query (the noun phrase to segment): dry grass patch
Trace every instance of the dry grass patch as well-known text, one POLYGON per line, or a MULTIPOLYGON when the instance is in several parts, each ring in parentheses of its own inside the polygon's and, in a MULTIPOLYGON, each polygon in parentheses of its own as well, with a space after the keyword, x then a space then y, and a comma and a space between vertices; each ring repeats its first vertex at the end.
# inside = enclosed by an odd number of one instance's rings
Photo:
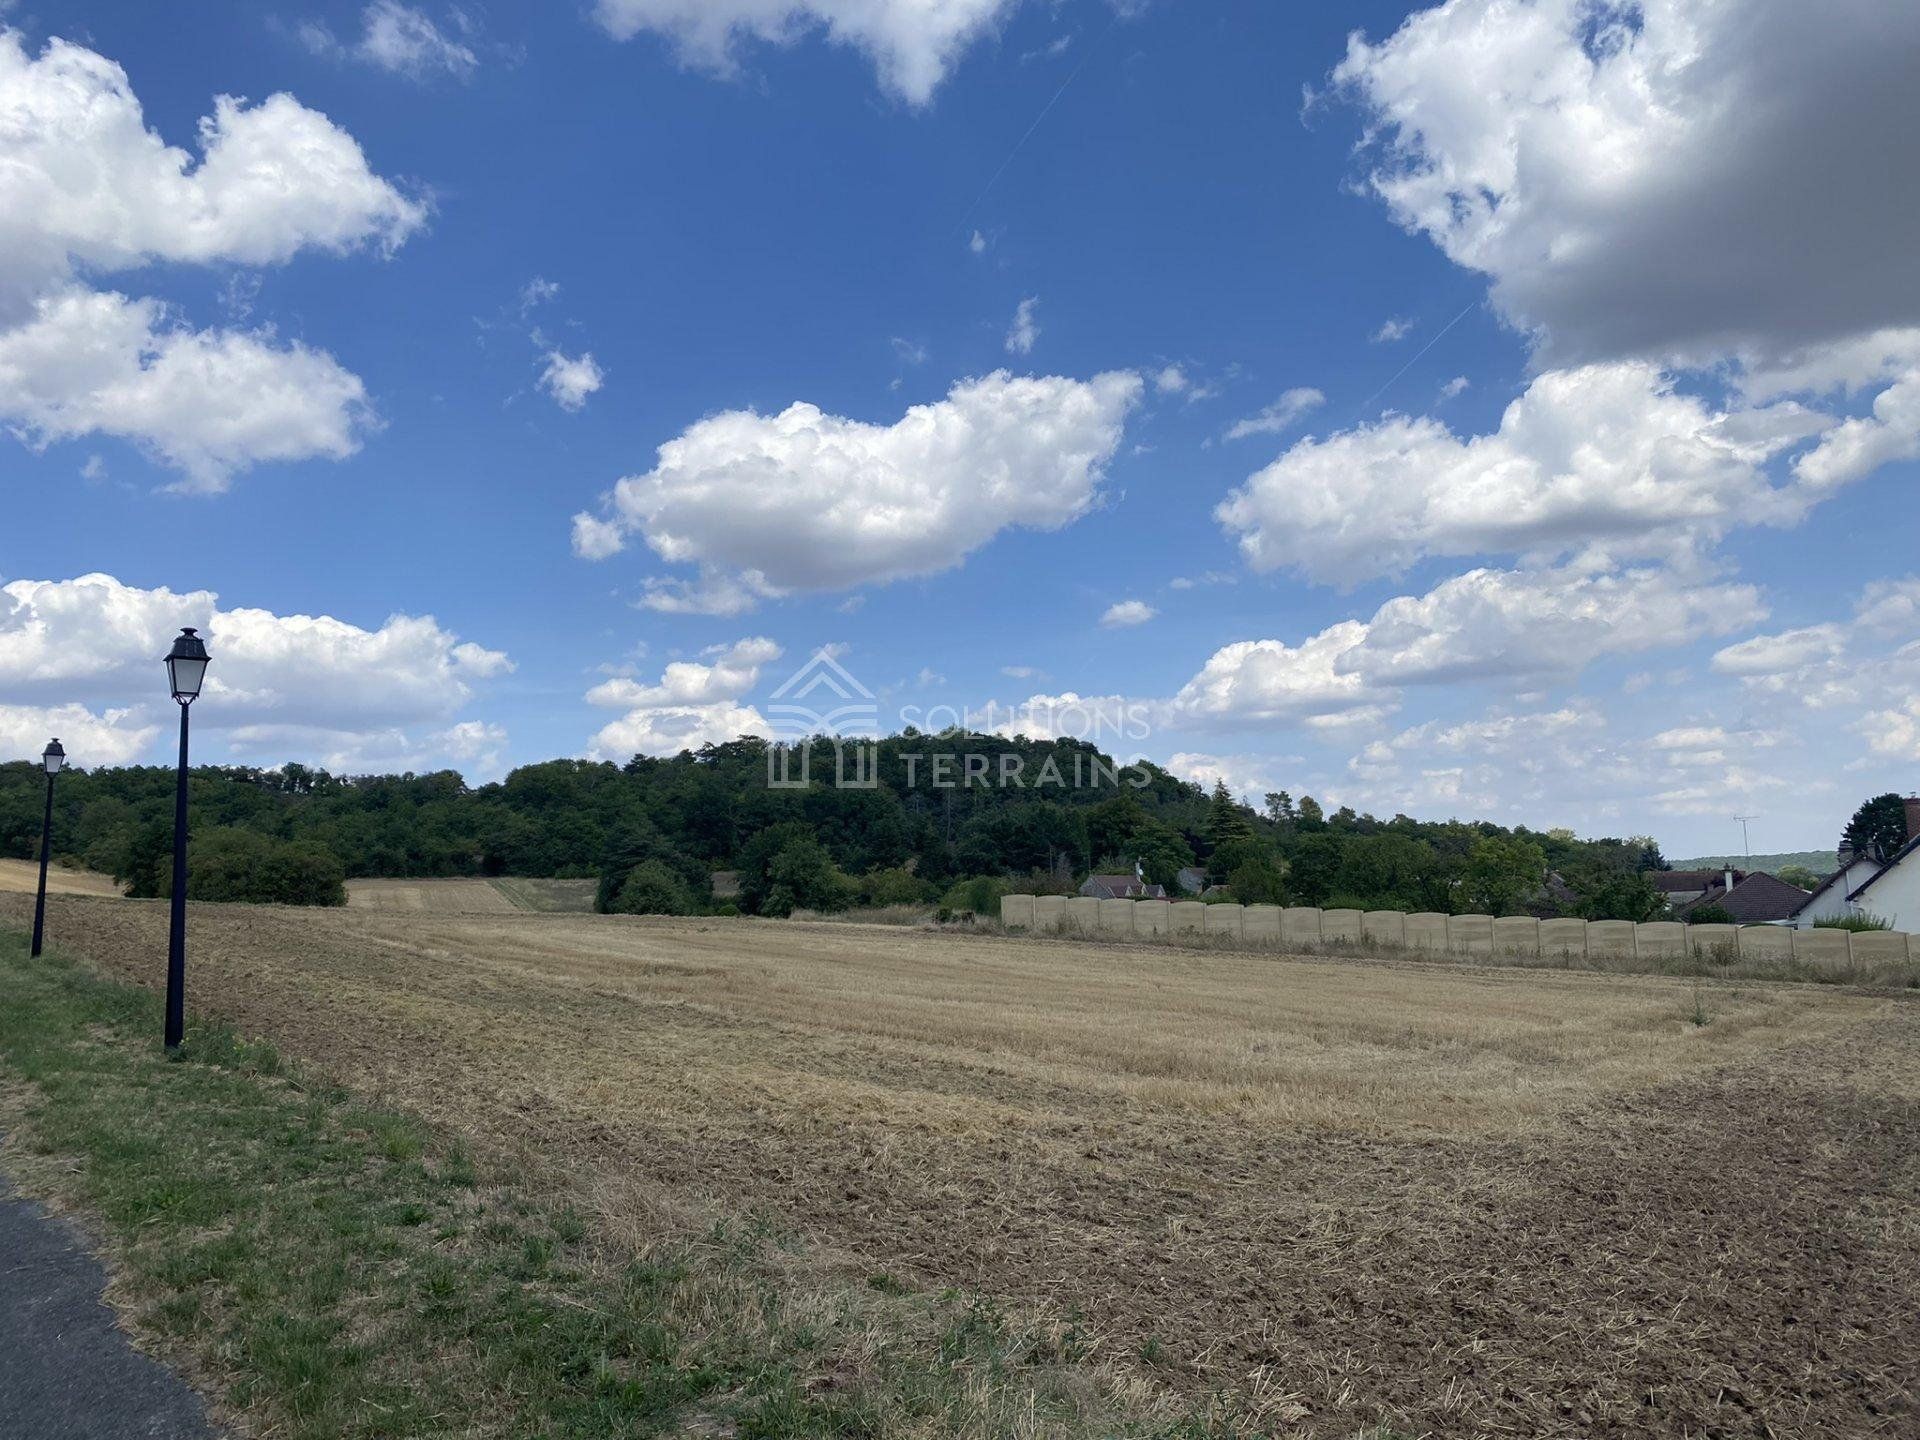
MULTIPOLYGON (((69 869, 56 865, 49 868, 48 891, 49 895, 79 895, 118 898, 122 893, 118 884, 111 876, 89 871, 69 869)), ((0 858, 0 893, 35 895, 38 885, 38 862, 0 858)))

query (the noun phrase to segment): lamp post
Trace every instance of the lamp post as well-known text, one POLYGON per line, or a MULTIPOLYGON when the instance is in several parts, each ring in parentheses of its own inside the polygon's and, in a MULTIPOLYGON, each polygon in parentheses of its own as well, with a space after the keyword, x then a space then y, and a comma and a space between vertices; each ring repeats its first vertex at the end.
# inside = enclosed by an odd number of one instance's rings
POLYGON ((187 847, 189 708, 199 694, 210 657, 195 629, 188 627, 177 637, 166 660, 172 696, 180 708, 180 731, 175 816, 171 918, 164 1045, 169 1049, 178 1048, 184 1037, 185 952, 185 913, 187 882, 187 847))
POLYGON ((44 818, 39 859, 39 876, 31 948, 31 957, 40 957, 43 946, 46 901, 55 778, 64 765, 65 753, 58 738, 54 738, 43 752, 42 759, 47 778, 44 818))

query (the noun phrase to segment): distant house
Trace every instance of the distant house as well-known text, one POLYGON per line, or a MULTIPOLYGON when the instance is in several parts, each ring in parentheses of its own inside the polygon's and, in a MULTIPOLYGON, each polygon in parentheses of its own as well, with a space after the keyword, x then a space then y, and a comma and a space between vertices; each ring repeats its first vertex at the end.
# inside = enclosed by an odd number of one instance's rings
POLYGON ((1908 839, 1905 845, 1884 863, 1842 847, 1837 856, 1841 867, 1813 892, 1792 918, 1796 928, 1809 928, 1820 920, 1869 915, 1902 930, 1920 929, 1920 796, 1909 796, 1904 799, 1908 839))
POLYGON ((1809 892, 1765 872, 1743 873, 1729 869, 1697 898, 1674 912, 1683 918, 1692 911, 1715 905, 1727 911, 1737 924, 1786 924, 1811 898, 1809 892))
POLYGON ((1091 875, 1078 891, 1081 896, 1104 899, 1166 899, 1165 887, 1155 884, 1148 884, 1138 872, 1126 874, 1091 875))
POLYGON ((1842 845, 1837 852, 1838 868, 1811 892, 1807 901, 1791 917, 1796 928, 1809 928, 1821 920, 1842 918, 1855 912, 1850 903, 1849 896, 1881 870, 1880 863, 1864 855, 1855 855, 1850 846, 1842 845))
POLYGON ((1910 795, 1904 799, 1908 837, 1906 844, 1885 863, 1843 852, 1841 869, 1815 892, 1794 918, 1795 925, 1805 929, 1821 919, 1858 915, 1878 918, 1901 930, 1920 929, 1920 797, 1910 795))
POLYGON ((1683 870, 1647 871, 1647 878, 1666 900, 1670 908, 1678 911, 1700 900, 1712 888, 1724 889, 1745 879, 1747 873, 1736 869, 1722 870, 1683 870))

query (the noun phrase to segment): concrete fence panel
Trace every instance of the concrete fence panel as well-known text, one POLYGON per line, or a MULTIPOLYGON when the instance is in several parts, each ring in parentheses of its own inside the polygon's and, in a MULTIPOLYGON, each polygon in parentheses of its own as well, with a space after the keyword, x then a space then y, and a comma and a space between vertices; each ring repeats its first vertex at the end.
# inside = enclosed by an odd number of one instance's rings
POLYGON ((1406 945, 1406 913, 1392 910, 1365 911, 1362 917, 1362 938, 1367 943, 1398 948, 1406 945))
POLYGON ((1539 920, 1530 916, 1504 916, 1495 918, 1492 925, 1492 948, 1496 955, 1535 957, 1541 953, 1541 929, 1539 920))
POLYGON ((1587 928, 1588 957, 1593 960, 1632 959, 1637 953, 1635 922, 1620 920, 1591 921, 1587 928))
POLYGON ((1067 896, 1036 896, 1034 900, 1034 928, 1051 933, 1065 927, 1067 915, 1067 896))
POLYGON ((1481 914, 1448 916, 1447 927, 1447 948, 1452 953, 1467 956, 1487 956, 1493 952, 1493 916, 1481 914))
POLYGON ((1136 902, 1126 899, 1111 898, 1098 900, 1098 930, 1104 935, 1131 936, 1134 932, 1134 914, 1137 908, 1136 902))
POLYGON ((1099 912, 1101 901, 1098 897, 1082 896, 1069 898, 1066 913, 1067 928, 1074 933, 1088 935, 1097 933, 1099 926, 1099 912))
POLYGON ((1185 934, 1204 933, 1206 928, 1205 910, 1209 907, 1197 901, 1172 902, 1170 919, 1171 931, 1175 934, 1185 934))
POLYGON ((1686 926, 1689 952, 1715 963, 1726 963, 1738 957, 1738 927, 1731 924, 1698 924, 1686 926))
POLYGON ((1243 938, 1244 906, 1232 903, 1218 903, 1205 906, 1206 931, 1209 935, 1230 937, 1236 939, 1243 938))
POLYGON ((1034 897, 1030 895, 1006 895, 1001 898, 1001 921, 1008 928, 1033 928, 1035 914, 1034 897))
POLYGON ((1133 931, 1138 936, 1160 938, 1170 934, 1171 904, 1162 900, 1134 901, 1133 931))
POLYGON ((1738 929, 1739 954, 1742 961, 1783 962, 1791 960, 1794 954, 1793 931, 1768 925, 1748 925, 1738 929))
POLYGON ((1321 915, 1321 943, 1337 943, 1357 945, 1362 941, 1362 912, 1356 909, 1325 909, 1321 915))
POLYGON ((1585 959, 1588 948, 1588 922, 1578 918, 1556 918, 1539 922, 1539 953, 1543 958, 1566 960, 1585 959))
POLYGON ((1644 959, 1682 959, 1687 953, 1686 925, 1676 921, 1656 921, 1637 924, 1635 935, 1637 956, 1644 959))
POLYGON ((1282 913, 1282 943, 1287 946, 1318 945, 1321 940, 1321 911, 1316 907, 1288 907, 1282 913))
POLYGON ((1405 916, 1405 942, 1407 947, 1414 950, 1434 952, 1445 952, 1448 941, 1448 915, 1436 912, 1418 912, 1405 916))
POLYGON ((1863 931, 1852 934, 1850 947, 1853 962, 1856 967, 1902 964, 1909 959, 1911 942, 1907 933, 1900 932, 1863 931))
POLYGON ((1281 936, 1282 914, 1281 907, 1265 904, 1257 904, 1244 907, 1243 924, 1243 939, 1268 945, 1278 944, 1281 936))
POLYGON ((1792 955, 1796 961, 1820 965, 1827 968, 1844 969, 1850 962, 1850 934, 1846 930, 1831 928, 1812 928, 1792 931, 1792 955))

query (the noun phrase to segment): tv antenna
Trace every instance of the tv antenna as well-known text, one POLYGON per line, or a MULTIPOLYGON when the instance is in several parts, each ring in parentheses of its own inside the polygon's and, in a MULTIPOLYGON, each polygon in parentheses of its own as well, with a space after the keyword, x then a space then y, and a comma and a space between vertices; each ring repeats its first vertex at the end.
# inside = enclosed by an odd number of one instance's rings
POLYGON ((1741 824, 1743 836, 1743 851, 1749 867, 1751 869, 1751 848, 1748 836, 1748 823, 1761 817, 1757 815, 1733 815, 1732 819, 1741 824))

